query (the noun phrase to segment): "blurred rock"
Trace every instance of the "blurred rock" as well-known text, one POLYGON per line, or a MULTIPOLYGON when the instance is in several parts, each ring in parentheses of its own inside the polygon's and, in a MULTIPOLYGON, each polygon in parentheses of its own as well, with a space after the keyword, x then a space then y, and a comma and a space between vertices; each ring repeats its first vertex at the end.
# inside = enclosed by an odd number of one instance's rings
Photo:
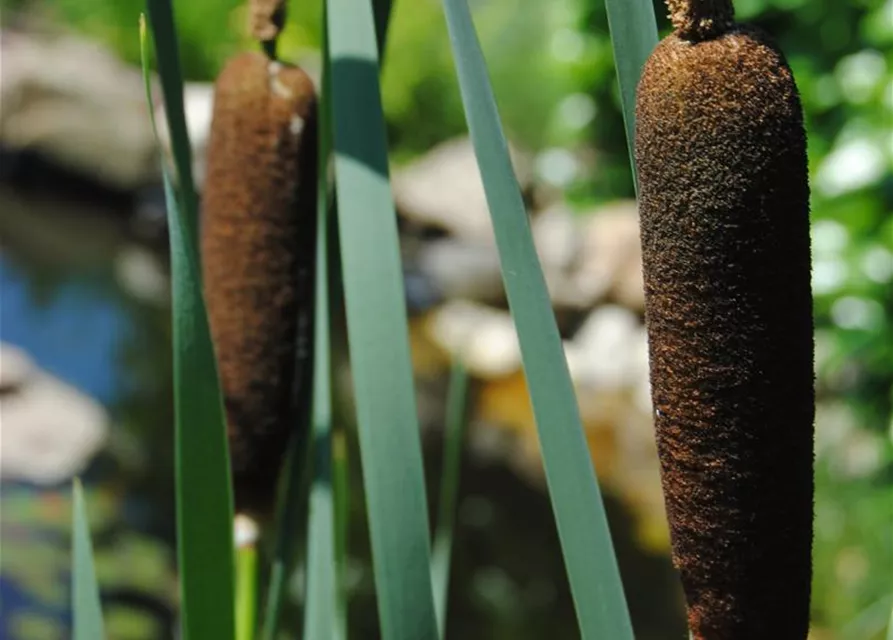
POLYGON ((589 305, 592 301, 582 299, 579 289, 571 279, 573 269, 580 256, 581 245, 580 236, 580 226, 572 211, 565 204, 557 204, 540 213, 532 222, 532 231, 538 255, 553 305, 560 308, 582 308, 589 305))
POLYGON ((521 363, 520 349, 513 321, 508 312, 463 300, 452 300, 430 314, 426 324, 427 332, 433 342, 446 352, 462 358, 469 373, 473 376, 489 379, 502 377, 520 369, 521 363))
POLYGON ((649 375, 647 337, 646 330, 639 318, 629 310, 616 305, 605 305, 595 309, 586 320, 565 348, 572 377, 578 386, 590 388, 605 388, 609 389, 634 388, 649 375))
POLYGON ((4 395, 15 392, 30 381, 36 369, 32 362, 24 352, 16 348, 0 344, 0 394, 4 395))
MULTIPOLYGON (((559 203, 539 213, 531 222, 531 230, 552 303, 556 310, 586 311, 602 300, 609 300, 640 313, 644 307, 644 299, 637 211, 634 202, 620 202, 582 216, 575 216, 567 205, 559 203)), ((505 299, 498 252, 492 237, 474 239, 457 234, 425 241, 416 235, 404 236, 404 245, 412 244, 411 260, 418 272, 441 297, 447 299, 462 298, 488 303, 503 304, 505 299)))
POLYGON ((131 244, 123 247, 115 257, 114 263, 117 280, 125 291, 139 300, 155 305, 160 305, 169 300, 170 292, 169 276, 159 257, 147 250, 136 245, 131 244))
POLYGON ((532 232, 541 264, 544 270, 560 273, 568 271, 577 259, 581 246, 578 225, 571 210, 565 204, 558 204, 547 209, 538 215, 532 222, 532 232))
POLYGON ((108 435, 108 416, 101 405, 72 387, 38 368, 24 352, 3 342, 0 346, 0 378, 2 382, 2 437, 0 441, 0 477, 30 482, 39 485, 53 485, 64 481, 82 471, 103 445, 108 435))
POLYGON ((445 301, 441 290, 429 276, 416 268, 404 267, 403 272, 403 281, 407 310, 410 317, 421 314, 445 301))
MULTIPOLYGON (((670 541, 660 480, 659 467, 650 411, 643 411, 638 407, 629 388, 584 386, 575 383, 584 435, 591 457, 603 487, 627 504, 636 517, 636 534, 640 545, 657 553, 666 552, 670 541)), ((534 484, 542 485, 545 480, 537 428, 523 373, 519 370, 507 376, 484 381, 477 395, 475 417, 470 434, 470 445, 473 451, 486 457, 506 460, 513 469, 534 484)))
POLYGON ((441 297, 448 299, 462 298, 485 302, 495 302, 505 299, 499 259, 495 245, 474 243, 448 237, 425 243, 419 250, 416 259, 416 267, 441 297))
MULTIPOLYGON (((193 178, 196 189, 200 191, 205 179, 207 159, 206 158, 213 113, 214 87, 212 83, 186 82, 183 89, 184 110, 188 135, 192 152, 192 162, 193 178)), ((174 162, 168 123, 163 102, 159 101, 154 108, 158 134, 165 160, 173 173, 174 162)))
POLYGON ((73 202, 48 189, 35 193, 24 194, 7 185, 0 185, 0 234, 4 252, 10 257, 19 256, 43 267, 59 270, 74 269, 102 269, 107 265, 117 249, 127 236, 129 223, 113 209, 73 202))
MULTIPOLYGON (((639 544, 661 554, 668 548, 668 534, 650 404, 647 338, 643 323, 637 314, 618 305, 605 305, 594 309, 564 347, 577 398, 585 438, 594 464, 605 487, 624 501, 636 515, 639 544)), ((489 457, 501 456, 519 473, 537 484, 544 481, 538 431, 518 353, 511 349, 489 351, 478 345, 476 350, 467 346, 482 362, 472 372, 486 370, 477 397, 471 446, 489 457), (503 367, 494 366, 500 356, 503 367)), ((488 309, 453 307, 452 313, 441 318, 442 341, 472 345, 475 337, 486 333, 488 309)), ((492 321, 506 335, 515 333, 506 318, 492 321)))
MULTIPOLYGON (((484 244, 493 242, 493 232, 485 195, 472 145, 466 137, 445 142, 428 152, 424 157, 395 172, 393 178, 394 195, 399 212, 414 221, 440 228, 459 238, 484 244)), ((511 149, 512 159, 518 181, 523 191, 529 190, 532 180, 531 161, 517 150, 511 149)))
POLYGON ((151 127, 144 85, 140 71, 122 63, 104 48, 69 34, 25 33, 4 29, 0 38, 0 55, 3 61, 3 72, 0 78, 0 145, 11 150, 36 152, 63 166, 78 170, 98 182, 117 189, 131 190, 160 178, 154 137, 151 127))
POLYGON ((644 293, 641 266, 641 248, 639 236, 638 215, 635 200, 617 202, 597 209, 588 216, 581 231, 582 243, 580 262, 569 277, 569 284, 578 292, 577 304, 583 308, 591 306, 598 300, 609 298, 625 307, 637 311, 644 310, 644 293))

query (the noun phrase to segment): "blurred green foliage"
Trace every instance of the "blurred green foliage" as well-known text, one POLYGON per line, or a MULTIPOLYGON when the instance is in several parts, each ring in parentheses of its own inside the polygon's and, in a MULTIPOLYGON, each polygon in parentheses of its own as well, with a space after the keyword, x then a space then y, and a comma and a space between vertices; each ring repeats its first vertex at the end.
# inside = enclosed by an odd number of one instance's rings
MULTIPOLYGON (((820 627, 837 631, 833 638, 880 638, 892 600, 893 550, 889 536, 893 508, 893 0, 735 0, 739 20, 755 23, 773 34, 788 57, 802 95, 809 138, 816 306, 818 391, 820 401, 844 399, 837 410, 818 414, 815 621, 820 627)), ((499 104, 510 138, 537 153, 537 171, 580 207, 633 194, 603 0, 554 0, 545 4, 521 0, 477 0, 472 3, 499 104)), ((421 153, 441 140, 463 133, 465 126, 440 5, 437 0, 397 0, 382 83, 394 160, 400 161, 421 153)), ((176 2, 186 78, 208 81, 231 52, 249 45, 244 35, 244 8, 237 0, 176 2)), ((109 44, 127 60, 138 61, 136 26, 142 0, 0 0, 0 9, 35 3, 58 20, 109 44)), ((318 45, 319 4, 291 0, 291 19, 281 45, 284 58, 303 58, 318 45)), ((661 29, 668 29, 662 1, 654 2, 661 29)))
MULTIPOLYGON (((4 526, 2 533, 4 595, 10 599, 10 614, 0 618, 0 638, 26 638, 30 640, 60 640, 69 636, 70 613, 71 492, 68 486, 43 489, 15 484, 4 485, 0 506, 4 517, 14 524, 4 526)), ((120 517, 122 509, 120 492, 100 487, 87 487, 86 492, 87 511, 94 537, 96 572, 105 593, 105 616, 108 637, 123 640, 167 637, 175 606, 171 593, 176 580, 173 559, 163 542, 140 533, 124 530, 120 517)))

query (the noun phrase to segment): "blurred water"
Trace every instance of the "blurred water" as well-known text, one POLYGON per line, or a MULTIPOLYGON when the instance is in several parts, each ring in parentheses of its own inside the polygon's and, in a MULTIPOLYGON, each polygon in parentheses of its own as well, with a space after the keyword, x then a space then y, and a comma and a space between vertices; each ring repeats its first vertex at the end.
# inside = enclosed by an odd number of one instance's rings
MULTIPOLYGON (((47 198, 45 193, 21 193, 6 186, 0 188, 0 340, 23 350, 39 367, 102 404, 112 418, 107 447, 84 471, 105 606, 119 620, 112 638, 165 638, 168 623, 156 613, 170 609, 173 580, 169 447, 170 417, 169 343, 166 326, 168 311, 166 300, 144 301, 123 287, 116 266, 119 255, 133 246, 119 211, 47 198)), ((42 487, 20 479, 5 478, 0 485, 2 563, 0 567, 0 640, 47 640, 70 637, 70 483, 42 487)))
POLYGON ((25 268, 0 253, 0 289, 3 295, 0 310, 0 336, 4 342, 15 345, 27 352, 37 365, 105 404, 110 405, 127 385, 129 376, 126 370, 118 371, 109 366, 121 341, 127 337, 129 317, 118 301, 103 294, 90 280, 74 272, 57 284, 48 299, 43 300, 34 290, 25 268))

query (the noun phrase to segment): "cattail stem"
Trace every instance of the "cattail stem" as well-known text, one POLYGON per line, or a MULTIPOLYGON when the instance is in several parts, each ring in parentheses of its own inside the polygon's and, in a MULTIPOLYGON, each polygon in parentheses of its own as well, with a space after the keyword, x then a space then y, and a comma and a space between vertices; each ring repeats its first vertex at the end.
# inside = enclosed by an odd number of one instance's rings
POLYGON ((679 36, 686 40, 699 41, 715 37, 727 31, 734 23, 734 9, 731 0, 667 0, 671 21, 679 36))

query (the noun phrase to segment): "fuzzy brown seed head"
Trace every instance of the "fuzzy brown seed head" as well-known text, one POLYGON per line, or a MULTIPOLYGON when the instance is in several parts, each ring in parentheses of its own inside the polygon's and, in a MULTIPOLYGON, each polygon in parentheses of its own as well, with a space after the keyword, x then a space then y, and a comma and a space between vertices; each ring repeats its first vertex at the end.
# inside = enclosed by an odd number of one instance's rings
POLYGON ((249 0, 249 31, 252 37, 261 42, 268 42, 276 39, 284 25, 285 17, 285 0, 249 0))
POLYGON ((670 18, 677 35, 682 39, 698 41, 714 37, 730 29, 734 22, 734 11, 731 0, 666 0, 670 13, 670 18))
POLYGON ((661 42, 646 63, 638 90, 636 148, 652 393, 659 455, 675 563, 680 572, 689 607, 689 624, 696 640, 807 637, 811 570, 813 475, 813 353, 806 143, 800 102, 791 73, 781 53, 764 34, 739 25, 714 38, 692 42, 676 31, 661 42))
POLYGON ((296 351, 306 352, 311 342, 315 226, 316 154, 316 97, 311 79, 299 68, 271 61, 261 53, 243 53, 230 60, 217 79, 208 158, 208 173, 203 194, 201 236, 204 293, 216 352, 227 417, 237 510, 266 515, 272 510, 277 480, 290 434, 295 423, 295 387, 308 382, 298 379, 305 367, 296 361, 296 351))

